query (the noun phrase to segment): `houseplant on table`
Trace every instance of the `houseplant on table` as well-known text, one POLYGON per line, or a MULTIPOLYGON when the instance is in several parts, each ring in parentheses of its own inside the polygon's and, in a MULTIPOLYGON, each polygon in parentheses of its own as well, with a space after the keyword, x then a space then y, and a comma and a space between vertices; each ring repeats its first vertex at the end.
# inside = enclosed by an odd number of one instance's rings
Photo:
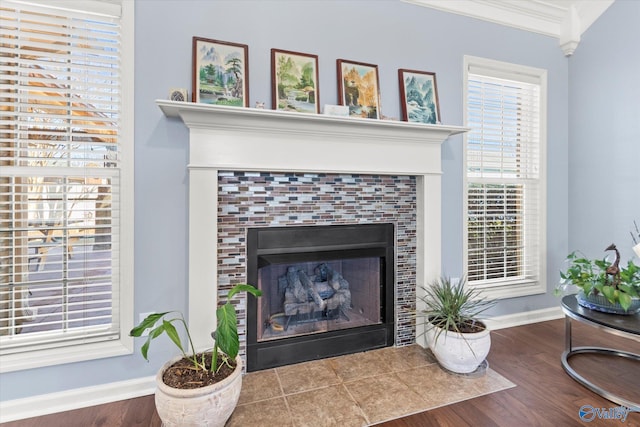
POLYGON ((640 267, 629 260, 626 266, 620 267, 620 254, 615 245, 611 244, 605 251, 614 251, 616 255, 615 259, 612 263, 608 262, 606 257, 599 259, 590 259, 577 251, 572 252, 567 256, 568 268, 560 273, 561 280, 556 290, 556 294, 561 294, 568 285, 576 285, 579 289, 577 296, 578 302, 581 306, 599 311, 617 314, 633 314, 640 309, 640 267))
POLYGON ((420 297, 426 307, 422 314, 425 322, 425 333, 427 344, 442 367, 450 371, 458 373, 469 373, 475 371, 485 359, 490 349, 491 342, 489 327, 477 317, 496 303, 483 297, 477 289, 466 287, 466 274, 458 283, 454 283, 451 278, 441 277, 428 287, 423 287, 424 295, 420 297))
POLYGON ((152 340, 166 334, 179 349, 182 354, 166 363, 157 374, 155 399, 156 407, 164 427, 223 427, 235 408, 240 394, 242 375, 242 362, 238 355, 239 347, 239 339, 237 331, 237 317, 234 306, 230 303, 232 297, 239 292, 248 292, 257 297, 261 295, 261 291, 248 284, 238 284, 229 291, 226 303, 216 309, 217 329, 212 334, 214 345, 211 351, 196 353, 187 324, 182 314, 174 311, 151 314, 129 332, 132 337, 140 337, 149 329, 146 341, 141 348, 142 356, 148 361, 148 350, 152 340), (182 342, 174 323, 182 326, 186 333, 186 347, 182 342))

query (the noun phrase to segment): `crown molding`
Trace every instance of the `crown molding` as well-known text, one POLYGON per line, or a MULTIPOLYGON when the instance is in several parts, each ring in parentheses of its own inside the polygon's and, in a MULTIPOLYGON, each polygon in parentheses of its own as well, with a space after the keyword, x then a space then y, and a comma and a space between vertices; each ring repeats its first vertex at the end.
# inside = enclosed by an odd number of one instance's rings
POLYGON ((599 18, 615 0, 445 0, 401 0, 404 2, 479 19, 544 35, 556 38, 563 53, 567 56, 572 55, 579 43, 581 35, 599 18))

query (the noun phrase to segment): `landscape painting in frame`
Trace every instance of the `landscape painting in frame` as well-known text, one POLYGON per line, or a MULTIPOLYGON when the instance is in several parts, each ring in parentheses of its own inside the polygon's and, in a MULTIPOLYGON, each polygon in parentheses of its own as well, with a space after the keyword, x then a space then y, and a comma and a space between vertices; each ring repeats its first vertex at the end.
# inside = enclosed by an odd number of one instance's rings
POLYGON ((193 87, 192 94, 193 102, 230 106, 248 107, 249 100, 248 89, 248 45, 227 42, 197 37, 193 37, 193 87))
POLYGON ((337 60, 338 76, 338 95, 339 105, 349 106, 349 116, 354 117, 369 118, 376 119, 380 118, 380 108, 379 85, 378 70, 377 65, 368 64, 357 62, 342 60, 337 60))
POLYGON ((440 123, 440 116, 435 73, 412 70, 398 69, 400 87, 402 114, 403 121, 431 124, 435 124, 440 123))
POLYGON ((319 113, 318 65, 318 59, 317 55, 271 49, 272 59, 272 108, 276 110, 309 113, 319 113))

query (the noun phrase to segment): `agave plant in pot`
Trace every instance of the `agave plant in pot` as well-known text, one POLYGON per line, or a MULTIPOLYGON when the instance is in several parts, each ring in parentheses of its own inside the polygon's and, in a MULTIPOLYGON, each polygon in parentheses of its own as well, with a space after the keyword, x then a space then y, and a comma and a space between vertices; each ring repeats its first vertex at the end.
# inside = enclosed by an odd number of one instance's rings
POLYGON ((147 361, 150 342, 165 333, 180 351, 181 355, 169 361, 161 368, 156 376, 156 388, 155 399, 156 407, 164 427, 222 427, 230 417, 239 399, 242 379, 242 362, 239 356, 239 339, 237 329, 237 317, 235 309, 230 302, 232 297, 239 292, 247 292, 257 297, 261 295, 261 291, 248 284, 238 284, 229 291, 227 302, 216 309, 217 329, 212 334, 214 345, 211 351, 196 353, 188 326, 182 313, 174 311, 151 314, 129 332, 132 337, 141 337, 148 331, 147 339, 140 349, 143 356, 147 361), (183 345, 180 335, 174 323, 185 329, 187 346, 183 345))
POLYGON ((450 278, 442 277, 432 283, 427 287, 423 287, 423 295, 420 297, 425 307, 423 314, 427 344, 441 366, 450 371, 458 373, 470 373, 476 370, 482 364, 489 352, 491 344, 490 331, 487 326, 478 316, 496 303, 483 297, 477 289, 466 286, 466 274, 457 284, 450 278))
POLYGON ((615 314, 632 314, 640 310, 640 267, 631 260, 628 260, 626 265, 620 266, 620 254, 614 243, 605 249, 605 251, 615 251, 615 259, 611 262, 605 257, 601 259, 591 259, 577 251, 570 253, 567 257, 568 266, 566 270, 560 272, 561 281, 556 288, 556 294, 560 295, 569 286, 574 285, 578 288, 577 299, 579 304, 584 307, 595 310, 615 314))

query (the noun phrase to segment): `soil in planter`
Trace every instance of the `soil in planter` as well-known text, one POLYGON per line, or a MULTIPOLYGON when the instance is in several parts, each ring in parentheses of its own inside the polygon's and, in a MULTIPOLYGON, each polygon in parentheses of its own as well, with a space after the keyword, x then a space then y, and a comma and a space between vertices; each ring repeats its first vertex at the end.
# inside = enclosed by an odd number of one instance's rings
POLYGON ((484 331, 486 328, 484 324, 480 322, 476 321, 468 321, 458 325, 459 329, 459 332, 464 333, 478 333, 484 331))
MULTIPOLYGON (((218 356, 218 365, 223 364, 217 371, 211 372, 211 353, 205 353, 205 365, 207 369, 195 368, 192 360, 184 358, 176 362, 167 369, 163 375, 163 382, 168 386, 179 389, 190 389, 204 387, 222 381, 233 373, 237 363, 232 359, 228 359, 228 365, 222 361, 222 356, 218 356)), ((200 363, 202 359, 202 354, 198 354, 197 359, 200 363)))
MULTIPOLYGON (((483 331, 487 328, 482 322, 475 320, 476 321, 471 320, 467 320, 462 323, 457 325, 459 329, 458 331, 452 327, 448 329, 452 332, 469 333, 478 333, 483 331)), ((437 323, 437 319, 433 319, 436 321, 433 323, 437 323)))

